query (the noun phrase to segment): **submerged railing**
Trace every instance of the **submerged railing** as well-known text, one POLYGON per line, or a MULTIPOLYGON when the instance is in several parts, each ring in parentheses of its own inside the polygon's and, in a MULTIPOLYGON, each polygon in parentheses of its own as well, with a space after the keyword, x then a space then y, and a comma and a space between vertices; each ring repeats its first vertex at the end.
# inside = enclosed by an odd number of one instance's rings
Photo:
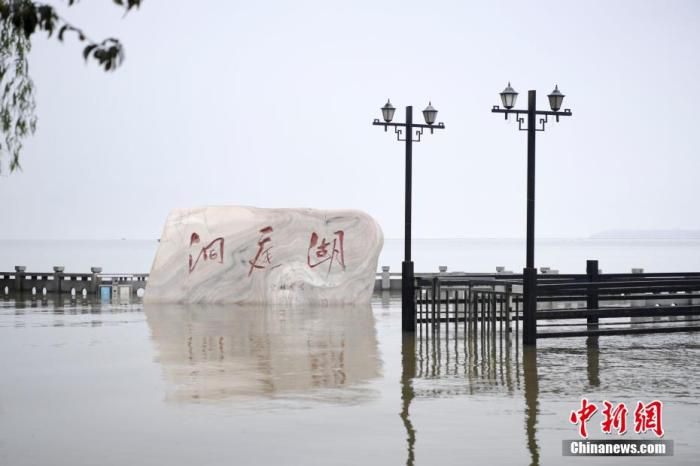
POLYGON ((598 272, 597 261, 589 261, 587 274, 542 274, 537 277, 537 306, 535 312, 527 313, 523 312, 522 274, 451 274, 417 278, 415 285, 415 318, 417 332, 438 338, 447 333, 461 333, 466 336, 476 332, 515 332, 517 336, 531 331, 535 334, 525 336, 525 340, 534 341, 538 338, 546 338, 687 332, 700 330, 700 273, 654 273, 604 274, 598 272), (528 325, 528 320, 534 321, 534 325, 528 325))
POLYGON ((145 289, 149 274, 112 274, 102 273, 101 267, 92 267, 90 273, 65 273, 64 267, 54 267, 53 272, 28 272, 24 266, 16 266, 14 272, 0 272, 0 295, 21 294, 44 295, 51 294, 90 295, 103 294, 126 296, 141 295, 145 289))

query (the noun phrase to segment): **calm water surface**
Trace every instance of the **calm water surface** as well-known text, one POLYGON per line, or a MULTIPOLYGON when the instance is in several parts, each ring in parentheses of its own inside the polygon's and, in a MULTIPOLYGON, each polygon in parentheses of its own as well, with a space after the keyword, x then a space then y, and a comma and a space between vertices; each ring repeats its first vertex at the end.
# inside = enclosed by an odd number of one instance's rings
MULTIPOLYGON (((295 310, 212 306, 142 306, 139 302, 104 304, 82 301, 0 300, 0 465, 196 465, 519 464, 696 464, 700 450, 700 335, 680 334, 601 338, 597 343, 582 338, 541 341, 536 352, 524 351, 510 337, 432 340, 407 338, 400 333, 400 308, 394 296, 378 296, 370 307, 295 310), (568 423, 568 412, 578 408, 582 395, 599 404, 606 399, 633 405, 638 401, 663 400, 665 437, 675 442, 674 458, 562 458, 561 440, 576 438, 576 427, 568 423)), ((598 418, 588 423, 592 438, 601 438, 598 418)))

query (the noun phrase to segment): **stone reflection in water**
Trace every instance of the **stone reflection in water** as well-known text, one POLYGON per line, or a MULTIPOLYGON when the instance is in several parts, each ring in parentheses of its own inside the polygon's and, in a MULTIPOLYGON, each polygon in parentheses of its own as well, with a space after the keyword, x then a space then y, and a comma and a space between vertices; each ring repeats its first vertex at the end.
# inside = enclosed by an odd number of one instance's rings
POLYGON ((321 401, 348 403, 362 401, 373 396, 373 391, 361 385, 381 374, 374 319, 370 306, 321 307, 300 309, 288 309, 273 307, 222 305, 154 305, 144 307, 159 362, 168 386, 167 400, 176 402, 235 400, 304 396, 321 401))

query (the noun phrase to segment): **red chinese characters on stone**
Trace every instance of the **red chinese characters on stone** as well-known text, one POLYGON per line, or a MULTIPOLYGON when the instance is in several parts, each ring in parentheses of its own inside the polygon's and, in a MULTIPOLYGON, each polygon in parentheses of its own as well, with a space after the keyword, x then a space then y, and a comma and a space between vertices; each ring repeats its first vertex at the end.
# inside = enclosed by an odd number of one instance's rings
POLYGON ((583 438, 587 438, 588 434, 586 426, 586 423, 590 418, 597 410, 597 406, 593 403, 589 403, 586 398, 582 398, 581 403, 581 409, 577 411, 571 411, 569 421, 573 424, 579 424, 579 435, 583 438))
MULTIPOLYGON (((190 275, 194 271, 201 260, 204 262, 209 261, 221 264, 223 264, 224 256, 224 237, 219 237, 202 247, 195 259, 190 253, 188 262, 190 275)), ((192 232, 190 239, 190 248, 201 243, 200 237, 196 232, 192 232)))
POLYGON ((644 433, 650 430, 658 437, 662 437, 665 434, 662 426, 662 409, 663 405, 661 401, 657 400, 654 400, 645 405, 642 401, 638 401, 634 414, 634 429, 636 433, 644 433))
POLYGON ((314 268, 324 263, 328 263, 328 272, 330 273, 335 261, 345 271, 344 244, 344 231, 340 230, 333 232, 335 236, 331 243, 324 237, 319 241, 319 237, 316 232, 312 232, 307 253, 307 263, 310 268, 314 268))
POLYGON ((619 435, 623 435, 627 429, 626 425, 627 409, 624 402, 619 403, 613 410, 613 404, 605 399, 604 404, 604 408, 602 412, 604 419, 601 423, 601 432, 610 434, 614 428, 619 435))
POLYGON ((269 234, 273 232, 273 228, 270 226, 266 226, 260 230, 261 236, 258 242, 258 249, 254 258, 249 261, 250 267, 248 275, 250 277, 255 269, 264 269, 270 266, 270 270, 280 266, 278 264, 273 266, 272 263, 271 249, 273 248, 269 234))

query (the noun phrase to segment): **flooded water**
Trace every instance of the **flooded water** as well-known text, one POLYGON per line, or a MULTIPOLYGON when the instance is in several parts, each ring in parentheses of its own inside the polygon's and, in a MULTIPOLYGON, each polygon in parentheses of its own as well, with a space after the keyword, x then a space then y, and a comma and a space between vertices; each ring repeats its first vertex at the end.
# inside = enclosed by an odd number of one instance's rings
MULTIPOLYGON (((384 294, 367 307, 304 309, 249 308, 226 306, 147 306, 138 302, 105 304, 79 300, 1 300, 0 310, 0 465, 211 465, 572 464, 697 464, 700 448, 700 335, 680 334, 543 340, 534 351, 524 351, 511 333, 479 338, 415 338, 401 334, 399 297, 384 294), (570 411, 579 409, 582 395, 600 405, 605 399, 634 406, 637 401, 663 400, 664 439, 674 440, 674 457, 657 458, 563 458, 561 441, 577 439, 577 428, 568 421, 570 411)), ((603 438, 597 417, 589 423, 590 438, 603 438)), ((649 438, 629 431, 623 438, 649 438)))

